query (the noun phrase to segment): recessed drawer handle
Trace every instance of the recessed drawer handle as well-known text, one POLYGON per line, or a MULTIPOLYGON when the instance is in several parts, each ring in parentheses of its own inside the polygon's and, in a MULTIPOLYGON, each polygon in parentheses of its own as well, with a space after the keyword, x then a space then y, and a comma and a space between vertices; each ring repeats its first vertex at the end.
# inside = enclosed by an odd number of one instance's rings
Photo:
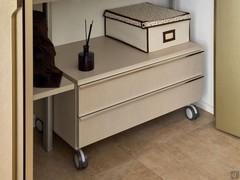
POLYGON ((200 79, 204 77, 203 75, 200 75, 193 77, 190 79, 183 81, 177 83, 161 89, 155 90, 153 91, 138 97, 128 100, 124 102, 122 102, 100 110, 87 114, 83 115, 84 116, 79 117, 81 121, 82 120, 87 119, 93 116, 97 115, 101 113, 103 113, 112 109, 118 108, 120 106, 131 103, 132 102, 140 100, 147 97, 152 96, 155 94, 163 92, 172 88, 178 87, 187 83, 191 83, 192 82, 200 79))

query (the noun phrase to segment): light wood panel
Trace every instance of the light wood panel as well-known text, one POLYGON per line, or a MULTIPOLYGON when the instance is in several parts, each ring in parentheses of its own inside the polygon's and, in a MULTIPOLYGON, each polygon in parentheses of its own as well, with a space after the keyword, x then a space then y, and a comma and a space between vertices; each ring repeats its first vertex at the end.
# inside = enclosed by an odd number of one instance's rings
POLYGON ((24 1, 24 10, 25 16, 24 20, 25 32, 25 37, 24 42, 25 40, 24 53, 24 66, 25 70, 24 74, 25 86, 24 98, 25 106, 25 112, 24 110, 25 118, 25 180, 33 180, 33 35, 32 14, 32 0, 28 0, 24 1))
POLYGON ((23 18, 23 12, 22 8, 23 7, 19 8, 16 14, 16 70, 15 68, 16 75, 16 83, 15 81, 16 87, 15 89, 16 93, 16 117, 17 115, 16 122, 16 151, 17 165, 16 169, 17 173, 17 180, 23 180, 24 178, 24 105, 23 96, 24 92, 23 83, 24 82, 23 77, 23 18))
POLYGON ((239 14, 240 0, 233 0, 229 1, 223 0, 217 0, 216 3, 216 117, 217 127, 219 129, 235 135, 240 137, 240 115, 239 111, 240 103, 240 70, 239 72, 240 64, 240 36, 238 32, 240 28, 240 12, 239 14))
POLYGON ((0 112, 0 142, 1 146, 0 155, 0 179, 6 180, 10 180, 15 177, 13 169, 16 164, 15 159, 13 159, 13 126, 13 101, 16 99, 13 99, 13 90, 12 92, 13 84, 13 72, 12 68, 13 64, 13 60, 15 56, 15 54, 13 50, 14 46, 13 31, 14 33, 13 24, 13 15, 17 8, 17 0, 2 0, 0 7, 0 21, 1 25, 0 32, 0 37, 1 41, 0 46, 0 84, 1 82, 0 89, 0 107, 1 105, 0 112))

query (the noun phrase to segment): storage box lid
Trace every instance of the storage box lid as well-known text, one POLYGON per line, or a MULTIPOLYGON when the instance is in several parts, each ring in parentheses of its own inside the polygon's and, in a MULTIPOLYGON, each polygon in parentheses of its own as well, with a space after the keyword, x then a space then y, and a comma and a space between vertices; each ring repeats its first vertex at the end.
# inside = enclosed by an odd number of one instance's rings
POLYGON ((112 9, 107 10, 104 12, 104 16, 106 17, 139 27, 143 28, 147 28, 177 22, 191 19, 190 13, 175 10, 163 7, 150 3, 145 2, 147 3, 142 3, 123 7, 112 9))

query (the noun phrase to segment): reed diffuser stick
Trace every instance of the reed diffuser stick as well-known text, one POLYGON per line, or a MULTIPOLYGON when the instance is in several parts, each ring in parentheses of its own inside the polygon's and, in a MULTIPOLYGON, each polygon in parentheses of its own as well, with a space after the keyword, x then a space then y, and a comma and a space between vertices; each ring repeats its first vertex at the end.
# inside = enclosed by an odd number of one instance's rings
POLYGON ((85 18, 85 39, 87 44, 87 37, 88 39, 87 34, 87 20, 85 18))
POLYGON ((90 71, 94 69, 94 52, 90 51, 89 48, 90 48, 89 45, 90 40, 91 36, 91 34, 93 26, 93 20, 90 26, 89 33, 87 30, 87 21, 85 18, 85 37, 86 43, 83 47, 83 51, 78 54, 78 69, 81 71, 90 71))
POLYGON ((93 20, 92 23, 91 23, 88 36, 87 42, 86 46, 87 45, 88 47, 90 39, 93 25, 93 20))

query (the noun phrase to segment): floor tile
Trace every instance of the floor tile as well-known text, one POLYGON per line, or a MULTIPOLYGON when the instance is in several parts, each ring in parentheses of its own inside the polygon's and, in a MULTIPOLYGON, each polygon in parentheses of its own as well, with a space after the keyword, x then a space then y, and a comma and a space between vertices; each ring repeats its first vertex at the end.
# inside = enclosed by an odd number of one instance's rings
POLYGON ((157 175, 153 172, 148 169, 140 163, 134 160, 132 160, 130 161, 122 164, 116 167, 110 169, 102 173, 95 175, 95 179, 98 180, 163 180, 162 178, 157 175))

